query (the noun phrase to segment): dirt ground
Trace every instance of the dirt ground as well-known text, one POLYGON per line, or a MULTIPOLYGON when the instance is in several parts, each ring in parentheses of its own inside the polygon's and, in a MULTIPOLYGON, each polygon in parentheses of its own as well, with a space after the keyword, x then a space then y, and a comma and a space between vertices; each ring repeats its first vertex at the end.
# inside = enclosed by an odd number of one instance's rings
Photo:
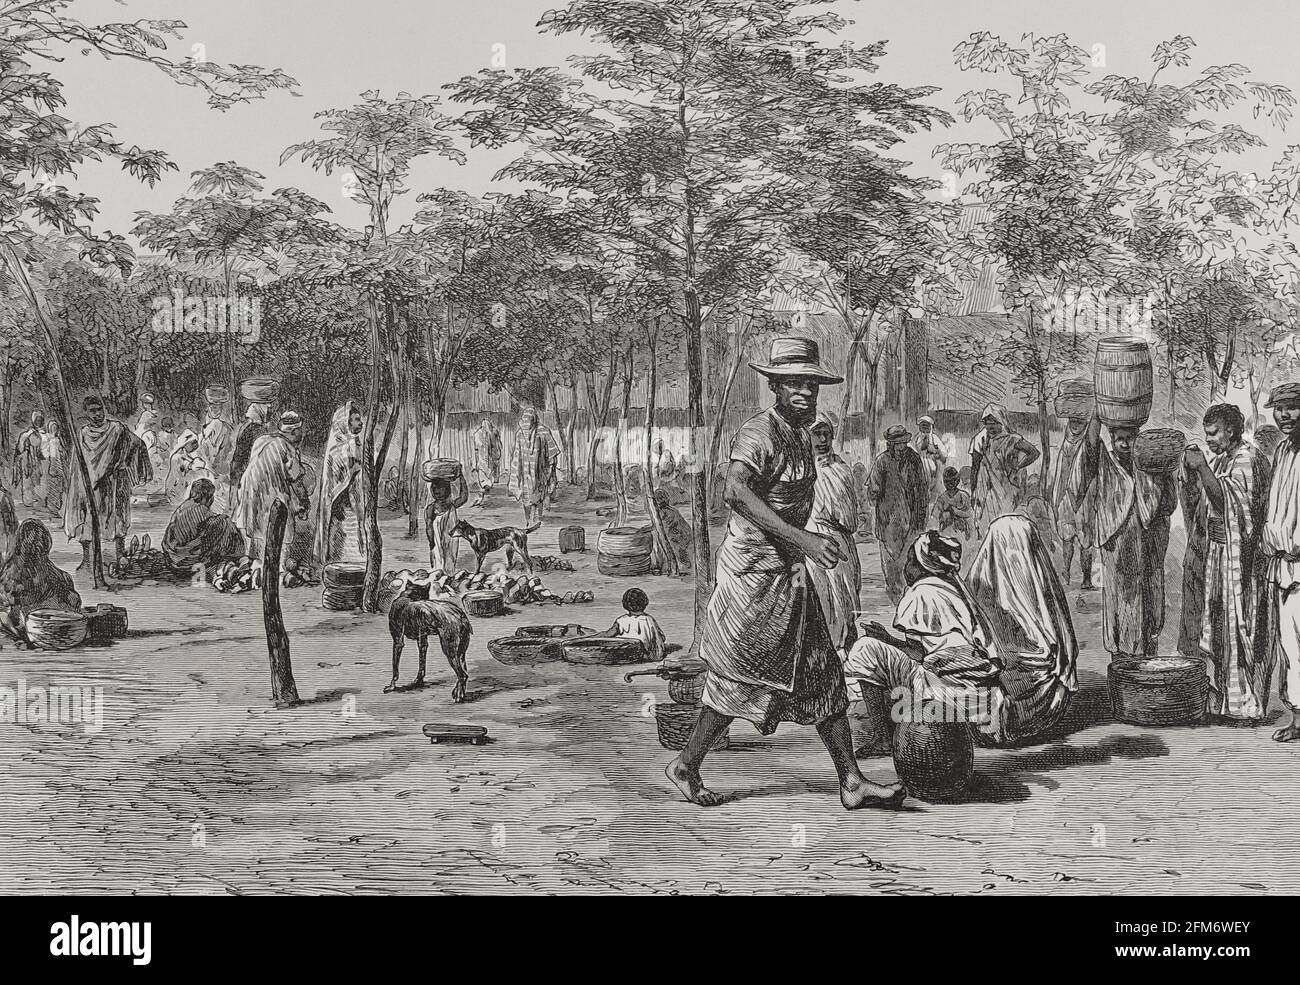
MULTIPOLYGON (((282 593, 301 705, 279 710, 270 702, 267 654, 257 595, 230 596, 186 584, 118 583, 110 594, 81 587, 89 602, 112 601, 130 609, 131 636, 115 643, 60 652, 0 651, 0 685, 33 687, 74 680, 103 686, 105 724, 95 735, 74 724, 0 725, 0 892, 237 894, 502 893, 1264 894, 1300 892, 1293 817, 1300 748, 1271 743, 1267 728, 1138 728, 1111 720, 1097 622, 1101 596, 1070 591, 1083 648, 1078 695, 1058 741, 1011 751, 977 751, 977 782, 964 802, 939 806, 913 800, 900 812, 842 810, 832 768, 813 730, 790 726, 765 739, 742 722, 733 727, 731 747, 705 764, 710 785, 731 798, 711 811, 681 802, 661 772, 671 755, 657 743, 651 703, 668 700, 664 682, 651 677, 624 684, 622 669, 555 664, 511 668, 492 659, 485 644, 527 622, 577 622, 601 628, 613 621, 628 580, 599 575, 592 547, 602 520, 575 498, 560 507, 532 539, 534 554, 557 554, 557 527, 575 521, 587 527, 588 552, 567 555, 578 571, 542 576, 553 590, 593 589, 596 602, 563 608, 521 606, 499 619, 475 619, 468 704, 450 703, 451 676, 435 644, 431 649, 429 687, 386 695, 390 646, 383 617, 325 611, 316 588, 282 593), (493 741, 486 745, 430 745, 420 726, 439 720, 487 725, 493 741)), ((690 580, 649 578, 642 583, 670 640, 690 643, 690 580)), ((420 567, 420 545, 404 538, 405 519, 384 521, 386 568, 420 567)), ((890 621, 876 551, 864 544, 863 607, 871 617, 890 621)), ((483 509, 464 513, 475 522, 518 522, 517 509, 499 494, 483 509)), ((136 509, 136 530, 159 537, 169 511, 136 509)), ((1170 552, 1170 624, 1177 613, 1177 547, 1170 552)), ((868 775, 893 779, 890 760, 863 760, 868 775)), ((60 544, 55 559, 71 571, 75 551, 60 544)), ((415 673, 414 645, 408 646, 403 681, 415 673)))

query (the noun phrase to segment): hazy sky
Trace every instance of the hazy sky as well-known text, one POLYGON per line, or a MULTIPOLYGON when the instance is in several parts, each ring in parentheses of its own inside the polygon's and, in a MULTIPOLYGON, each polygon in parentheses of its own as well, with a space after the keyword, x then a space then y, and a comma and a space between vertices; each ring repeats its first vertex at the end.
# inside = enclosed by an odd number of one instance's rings
MULTIPOLYGON (((142 66, 112 64, 72 52, 55 73, 67 82, 68 116, 82 125, 112 121, 126 141, 166 149, 181 169, 153 190, 102 166, 84 170, 76 187, 103 200, 100 227, 125 233, 136 210, 164 211, 185 188, 192 169, 232 159, 266 174, 268 187, 297 186, 326 201, 343 223, 362 224, 363 208, 344 197, 339 177, 326 178, 297 161, 277 163, 288 144, 320 135, 312 115, 321 109, 348 105, 363 91, 434 93, 445 83, 488 66, 499 44, 510 67, 556 64, 585 45, 582 38, 539 35, 535 26, 540 14, 563 3, 554 0, 129 0, 124 7, 107 0, 78 0, 75 10, 84 19, 176 18, 189 24, 185 44, 174 48, 179 56, 200 43, 211 60, 278 66, 301 82, 299 98, 283 94, 221 114, 207 110, 198 91, 179 87, 142 66)), ((856 22, 848 32, 855 41, 889 40, 889 51, 876 78, 908 85, 931 84, 944 88, 932 101, 948 109, 963 90, 989 85, 991 77, 960 73, 953 64, 952 47, 975 31, 988 30, 1016 40, 1023 32, 1066 33, 1080 46, 1105 45, 1106 70, 1126 75, 1148 75, 1150 53, 1156 42, 1182 33, 1197 41, 1194 67, 1240 61, 1263 79, 1300 90, 1295 40, 1300 34, 1300 4, 1293 0, 1242 0, 1214 4, 1191 0, 1177 5, 1139 0, 1092 0, 1088 3, 945 0, 841 0, 834 8, 856 22)), ((491 174, 509 155, 472 153, 468 165, 428 165, 416 173, 416 190, 444 185, 483 191, 491 174)), ((916 161, 918 173, 938 174, 928 155, 935 142, 960 138, 955 130, 909 142, 904 155, 916 161)), ((1271 134, 1278 147, 1300 139, 1300 120, 1285 134, 1271 134)))

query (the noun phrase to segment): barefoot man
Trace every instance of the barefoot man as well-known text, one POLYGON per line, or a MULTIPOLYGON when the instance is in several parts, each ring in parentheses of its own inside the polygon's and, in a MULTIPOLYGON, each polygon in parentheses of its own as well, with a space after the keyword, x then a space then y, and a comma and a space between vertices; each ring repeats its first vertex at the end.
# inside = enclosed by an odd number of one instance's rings
POLYGON ((1268 557, 1267 580, 1275 615, 1273 622, 1275 651, 1281 663, 1280 698, 1291 713, 1290 723, 1272 733, 1275 741, 1288 742, 1300 739, 1300 637, 1300 383, 1286 383, 1275 387, 1266 406, 1271 407, 1275 422, 1284 437, 1274 452, 1272 476, 1261 546, 1268 557))
POLYGON ((709 605, 700 653, 708 668, 700 717, 681 755, 667 766, 667 775, 689 801, 704 806, 718 805, 723 797, 705 787, 699 770, 708 750, 736 717, 751 721, 763 735, 771 735, 781 721, 815 724, 837 770, 844 807, 898 804, 904 795, 900 785, 882 786, 862 775, 853 752, 844 675, 805 565, 833 568, 843 558, 835 542, 805 529, 813 504, 816 467, 810 426, 816 419, 819 386, 843 381, 820 366, 817 342, 802 338, 780 338, 773 341, 769 365, 750 364, 767 378, 776 399, 774 406, 744 423, 733 440, 724 496, 732 512, 726 537, 718 554, 716 586, 709 605))

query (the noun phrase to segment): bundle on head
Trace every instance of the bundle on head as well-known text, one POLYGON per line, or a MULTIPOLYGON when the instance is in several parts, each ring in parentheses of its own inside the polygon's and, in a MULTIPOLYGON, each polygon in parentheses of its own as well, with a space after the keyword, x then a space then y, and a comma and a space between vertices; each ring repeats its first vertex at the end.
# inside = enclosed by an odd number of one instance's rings
POLYGON ((1095 401, 1095 385, 1091 379, 1081 378, 1065 379, 1060 383, 1055 404, 1056 413, 1060 417, 1071 419, 1090 418, 1093 412, 1095 401))
POLYGON ((1186 446, 1186 436, 1180 431, 1166 427, 1141 431, 1138 435, 1134 444, 1134 462, 1137 468, 1149 472, 1167 472, 1175 470, 1178 466, 1186 446))

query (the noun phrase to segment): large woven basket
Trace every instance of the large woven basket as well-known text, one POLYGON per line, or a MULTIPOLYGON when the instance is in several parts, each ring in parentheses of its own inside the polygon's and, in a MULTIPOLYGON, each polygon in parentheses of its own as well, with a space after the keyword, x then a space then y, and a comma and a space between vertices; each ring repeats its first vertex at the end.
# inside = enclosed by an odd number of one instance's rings
POLYGON ((1070 419, 1088 418, 1092 416, 1095 406, 1095 385, 1091 379, 1075 378, 1062 381, 1058 388, 1055 406, 1057 416, 1070 419))
POLYGON ((26 629, 29 642, 40 649, 57 650, 69 649, 80 644, 87 634, 89 621, 84 613, 52 609, 36 609, 27 614, 26 629))
MULTIPOLYGON (((697 704, 675 703, 660 704, 656 702, 654 709, 659 742, 666 749, 677 751, 684 749, 698 718, 701 706, 697 704)), ((729 729, 723 732, 711 746, 711 750, 727 749, 729 742, 729 729)))
POLYGON ((1186 437, 1181 431, 1165 428, 1157 428, 1140 431, 1134 443, 1134 462, 1136 467, 1144 471, 1161 473, 1175 471, 1180 463, 1186 447, 1186 437))
POLYGON ((521 665, 559 661, 563 655, 560 641, 541 637, 513 636, 488 641, 488 648, 491 655, 501 663, 509 665, 521 665))
POLYGON ((1114 716, 1120 721, 1140 725, 1166 726, 1196 722, 1204 715, 1209 684, 1204 662, 1181 656, 1156 657, 1113 661, 1108 668, 1108 681, 1114 716))
POLYGON ((562 641, 564 659, 569 663, 604 665, 616 665, 642 663, 647 662, 648 656, 643 645, 639 640, 617 637, 600 637, 566 639, 562 641))

